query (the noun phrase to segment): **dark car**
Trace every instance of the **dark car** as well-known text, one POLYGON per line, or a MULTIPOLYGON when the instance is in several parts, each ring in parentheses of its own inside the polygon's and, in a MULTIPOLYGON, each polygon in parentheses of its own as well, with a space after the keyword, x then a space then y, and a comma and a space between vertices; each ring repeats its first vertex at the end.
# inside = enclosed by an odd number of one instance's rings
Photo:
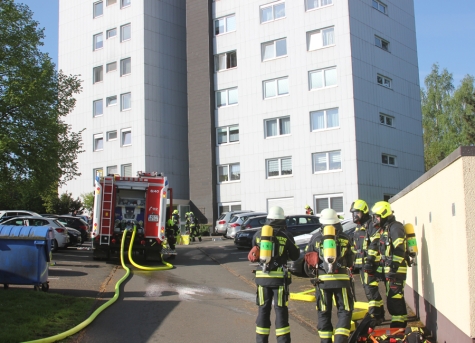
POLYGON ((262 227, 265 223, 267 219, 267 215, 259 215, 261 216, 249 217, 246 221, 245 220, 241 226, 241 228, 242 230, 247 229, 258 227, 262 227))
MULTIPOLYGON (((302 236, 301 239, 297 239, 296 243, 300 249, 300 254, 299 258, 295 261, 289 261, 287 265, 288 269, 292 274, 301 275, 306 275, 310 277, 313 276, 308 266, 304 261, 305 253, 305 249, 314 233, 318 232, 319 228, 308 235, 302 236)), ((351 221, 342 221, 343 231, 351 238, 353 238, 353 234, 357 225, 351 221)))
MULTIPOLYGON (((286 216, 287 230, 291 235, 295 237, 300 235, 307 234, 319 228, 320 226, 318 217, 310 215, 290 215, 286 216)), ((234 243, 237 248, 251 248, 252 239, 256 231, 261 228, 262 224, 261 226, 242 230, 237 232, 234 239, 234 243)))
POLYGON ((73 247, 80 246, 82 243, 82 236, 80 231, 73 228, 68 227, 67 230, 70 240, 68 247, 73 247))
POLYGON ((64 225, 64 226, 73 228, 80 231, 81 233, 82 238, 82 242, 84 242, 88 240, 89 225, 83 220, 80 217, 67 215, 54 215, 56 216, 51 215, 51 217, 56 219, 64 225))

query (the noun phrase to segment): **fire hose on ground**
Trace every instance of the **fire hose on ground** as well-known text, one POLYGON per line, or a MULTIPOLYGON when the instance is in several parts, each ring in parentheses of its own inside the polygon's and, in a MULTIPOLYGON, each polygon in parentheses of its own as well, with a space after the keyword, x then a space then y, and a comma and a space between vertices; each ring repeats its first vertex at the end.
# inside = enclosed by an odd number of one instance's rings
MULTIPOLYGON (((124 230, 121 243, 120 258, 122 266, 126 271, 125 275, 116 283, 114 296, 108 301, 95 310, 87 319, 71 329, 59 334, 45 338, 26 342, 24 343, 49 343, 58 341, 77 333, 86 327, 103 311, 115 302, 119 296, 119 289, 122 282, 126 280, 130 274, 130 269, 124 264, 124 247, 127 230, 124 230)), ((136 227, 134 226, 128 250, 128 257, 131 264, 136 268, 149 271, 167 270, 173 268, 173 265, 162 260, 165 266, 153 267, 142 266, 133 261, 132 256, 132 247, 136 232, 136 227)))

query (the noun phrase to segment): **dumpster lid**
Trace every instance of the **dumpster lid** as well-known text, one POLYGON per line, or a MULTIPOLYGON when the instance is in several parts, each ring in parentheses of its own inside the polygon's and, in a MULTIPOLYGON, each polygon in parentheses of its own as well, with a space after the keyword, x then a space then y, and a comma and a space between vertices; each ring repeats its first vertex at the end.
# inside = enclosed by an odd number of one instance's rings
POLYGON ((52 238, 53 231, 53 227, 43 226, 0 226, 0 239, 15 239, 38 240, 44 240, 52 238))

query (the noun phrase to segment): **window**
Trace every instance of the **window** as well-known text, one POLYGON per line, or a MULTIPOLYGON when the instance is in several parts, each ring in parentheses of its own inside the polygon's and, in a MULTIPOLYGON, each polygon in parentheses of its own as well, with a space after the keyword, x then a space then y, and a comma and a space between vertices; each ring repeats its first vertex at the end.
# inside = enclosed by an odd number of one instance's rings
POLYGON ((310 89, 316 89, 328 87, 333 86, 337 84, 337 76, 336 67, 331 68, 319 70, 309 72, 310 89))
POLYGON ((121 111, 123 111, 131 109, 131 93, 126 93, 121 95, 121 111))
POLYGON ((131 0, 121 0, 121 8, 127 7, 131 5, 131 0))
MULTIPOLYGON (((225 212, 234 211, 240 211, 241 209, 241 203, 223 203, 218 205, 218 211, 219 215, 220 215, 225 212)), ((221 217, 220 219, 222 219, 221 217)))
POLYGON ((331 151, 333 152, 328 152, 316 153, 312 154, 312 158, 313 172, 314 173, 324 172, 334 170, 342 170, 341 163, 341 151, 331 151))
POLYGON ((103 168, 97 168, 93 169, 93 181, 94 185, 95 183, 96 176, 99 176, 101 179, 103 176, 103 168))
POLYGON ((121 145, 124 146, 129 146, 132 144, 131 139, 131 129, 123 129, 121 132, 121 145))
POLYGON ((335 194, 331 195, 320 195, 315 197, 316 209, 316 213, 314 214, 320 214, 323 209, 329 208, 333 209, 339 214, 343 214, 344 211, 343 206, 343 196, 340 194, 335 194))
POLYGON ((236 51, 233 51, 224 53, 215 56, 215 71, 219 71, 234 68, 238 67, 237 66, 237 53, 236 51))
POLYGON ((335 44, 334 31, 334 27, 327 28, 313 31, 307 33, 307 45, 308 51, 319 49, 323 47, 330 46, 335 44))
POLYGON ((117 68, 117 63, 115 62, 111 62, 106 65, 106 72, 108 73, 112 71, 115 71, 117 68))
POLYGON ((93 4, 93 18, 99 17, 103 15, 103 3, 104 2, 100 1, 93 4))
POLYGON ((126 41, 131 39, 131 24, 128 24, 121 26, 121 42, 126 41))
POLYGON ((387 88, 391 88, 391 82, 392 80, 384 76, 378 74, 377 77, 377 82, 378 84, 387 88))
POLYGON ((260 11, 261 24, 262 23, 263 23, 286 17, 285 16, 285 3, 284 1, 281 1, 261 6, 260 11))
POLYGON ((375 45, 384 50, 389 52, 389 42, 377 36, 375 36, 375 45))
POLYGON ((115 37, 117 34, 117 29, 115 28, 111 29, 106 31, 106 38, 109 39, 115 37))
POLYGON ((107 6, 109 6, 115 4, 116 4, 117 0, 107 0, 107 6))
POLYGON ((338 108, 330 109, 310 112, 311 131, 321 130, 330 128, 339 127, 339 115, 338 108))
POLYGON ((103 66, 100 66, 93 68, 93 83, 102 82, 103 80, 103 66))
POLYGON ((222 165, 218 166, 218 174, 219 182, 239 181, 240 179, 240 165, 241 164, 238 163, 234 164, 222 165))
POLYGON ((321 7, 327 6, 333 4, 333 0, 306 0, 306 11, 321 7))
POLYGON ((120 64, 121 66, 121 76, 127 75, 131 73, 131 58, 128 58, 121 60, 120 64))
POLYGON ((272 80, 264 81, 263 83, 264 93, 264 97, 265 99, 285 95, 289 93, 288 81, 288 77, 283 77, 285 78, 281 78, 272 80))
POLYGON ((104 34, 100 33, 93 36, 93 51, 104 48, 103 47, 103 35, 104 34))
POLYGON ((373 0, 372 1, 372 7, 385 14, 387 13, 387 6, 379 1, 373 0))
POLYGON ((117 105, 117 96, 111 96, 106 98, 106 107, 114 106, 117 105))
POLYGON ((103 115, 103 101, 102 99, 98 99, 100 100, 93 101, 93 116, 95 117, 103 115))
POLYGON ((292 158, 290 157, 283 157, 285 158, 270 159, 266 160, 267 179, 268 178, 269 178, 287 175, 292 175, 292 158))
POLYGON ((118 174, 118 169, 116 165, 114 166, 108 166, 107 169, 107 175, 113 175, 118 174))
POLYGON ((237 125, 232 125, 234 126, 230 126, 217 128, 217 143, 218 145, 230 143, 239 142, 239 126, 237 125))
MULTIPOLYGON (((391 198, 395 195, 393 194, 384 194, 383 197, 383 201, 384 201, 388 202, 390 198, 391 198)), ((415 223, 417 226, 417 216, 416 219, 416 223, 415 223)))
POLYGON ((125 165, 121 165, 121 175, 125 177, 132 177, 132 164, 123 164, 125 165))
POLYGON ((394 156, 386 154, 382 154, 382 164, 392 166, 396 166, 396 156, 394 156))
POLYGON ((93 136, 94 138, 94 147, 93 145, 94 151, 99 151, 103 150, 103 135, 101 134, 97 134, 93 136))
POLYGON ((237 86, 236 88, 232 88, 223 90, 220 90, 216 92, 216 96, 217 108, 233 105, 238 103, 238 91, 237 86))
POLYGON ((287 55, 286 38, 285 38, 273 41, 264 43, 262 43, 262 60, 264 61, 275 58, 285 56, 287 55))
POLYGON ((394 118, 390 116, 380 113, 380 122, 382 125, 393 126, 394 120, 394 118))
POLYGON ((113 131, 111 131, 107 132, 107 141, 112 141, 117 139, 117 131, 115 130, 113 131))
POLYGON ((218 35, 237 30, 236 29, 236 23, 235 16, 234 14, 222 18, 216 19, 214 23, 215 23, 215 35, 218 35))
POLYGON ((266 138, 278 136, 282 135, 286 135, 290 134, 290 117, 284 117, 280 118, 277 118, 265 120, 265 136, 266 138))

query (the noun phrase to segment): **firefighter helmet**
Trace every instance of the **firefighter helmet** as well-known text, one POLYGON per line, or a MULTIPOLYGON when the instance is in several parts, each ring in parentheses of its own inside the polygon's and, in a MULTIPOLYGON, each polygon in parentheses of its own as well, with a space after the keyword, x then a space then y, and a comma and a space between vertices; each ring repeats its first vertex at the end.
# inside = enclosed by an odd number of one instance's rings
POLYGON ((269 212, 266 219, 283 220, 285 219, 284 211, 281 207, 277 206, 276 206, 269 208, 269 212))
POLYGON ((329 208, 322 210, 322 211, 320 215, 320 223, 326 225, 330 225, 340 223, 340 221, 339 219, 336 211, 330 208, 329 208))
POLYGON ((381 218, 385 218, 392 214, 392 212, 391 207, 389 203, 385 201, 380 201, 375 203, 371 210, 374 215, 377 215, 381 217, 381 218))
POLYGON ((178 214, 178 210, 175 210, 171 213, 174 214, 178 214))
POLYGON ((307 204, 305 207, 305 209, 309 209, 311 207, 307 204))
POLYGON ((365 214, 369 213, 369 209, 367 204, 364 200, 358 199, 352 203, 350 210, 350 212, 360 211, 364 213, 365 214))

